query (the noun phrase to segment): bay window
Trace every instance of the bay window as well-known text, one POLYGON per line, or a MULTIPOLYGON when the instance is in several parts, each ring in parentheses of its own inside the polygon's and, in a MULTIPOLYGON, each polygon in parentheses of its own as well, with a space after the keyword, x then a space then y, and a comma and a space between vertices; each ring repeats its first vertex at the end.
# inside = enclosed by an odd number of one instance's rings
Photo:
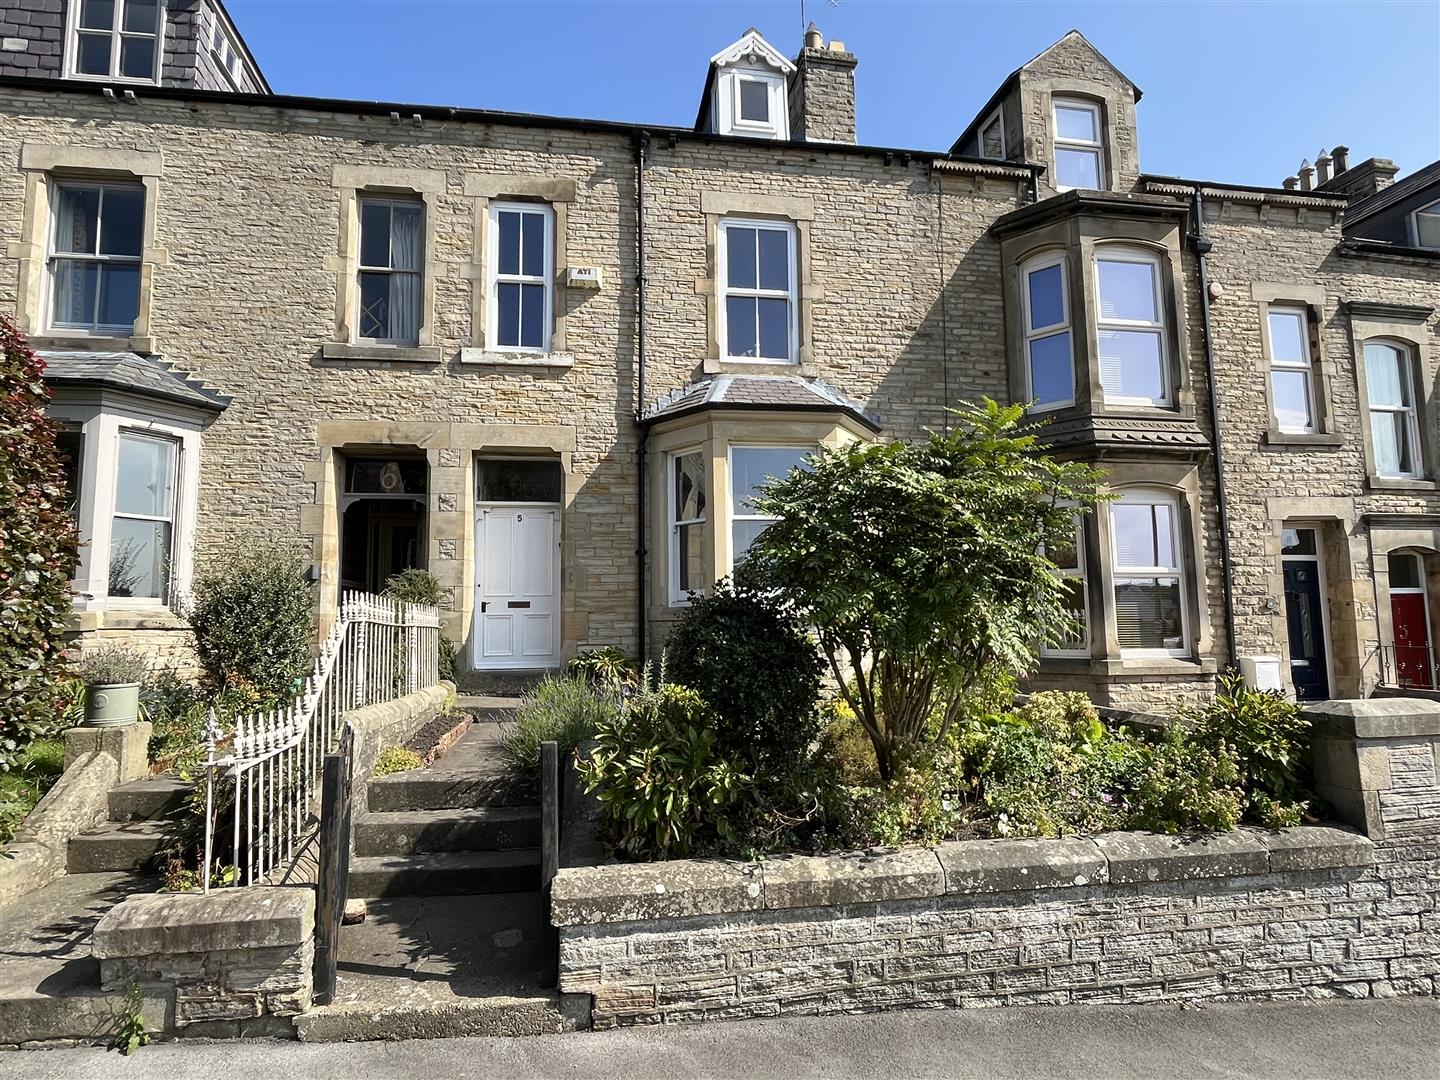
POLYGON ((60 182, 53 185, 54 217, 50 260, 51 325, 57 329, 130 334, 139 313, 145 190, 138 184, 60 182))
POLYGON ((757 512, 753 500, 767 481, 785 477, 792 469, 804 467, 804 460, 814 447, 747 447, 737 446, 730 449, 731 544, 731 572, 742 563, 750 545, 775 518, 757 512))
POLYGON ((1421 476, 1419 435, 1411 355, 1406 347, 1385 341, 1372 340, 1364 343, 1364 355, 1369 406, 1371 438, 1376 472, 1380 477, 1413 478, 1421 476))
POLYGON ((122 428, 119 434, 115 476, 114 511, 111 522, 107 595, 113 598, 169 599, 173 551, 178 445, 174 440, 122 428))
POLYGON ((1167 492, 1127 492, 1110 504, 1112 555, 1116 628, 1122 655, 1188 655, 1184 577, 1182 565, 1178 499, 1167 492))
POLYGON ((1084 517, 1078 514, 1074 518, 1073 538, 1067 546, 1047 551, 1046 555, 1055 566, 1063 585, 1067 610, 1076 625, 1071 632, 1064 635, 1056 635, 1042 644, 1041 655, 1049 657, 1088 657, 1090 653, 1089 621, 1084 538, 1084 517))
POLYGON ((1307 308, 1288 307, 1270 307, 1267 316, 1267 330, 1270 354, 1270 375, 1273 416, 1277 428, 1281 433, 1300 434, 1314 433, 1317 429, 1315 402, 1314 375, 1309 336, 1309 321, 1307 308))
POLYGON ((720 332, 722 354, 726 359, 783 363, 795 362, 799 354, 796 237, 794 226, 780 221, 732 220, 721 221, 718 240, 718 279, 721 285, 720 332))
POLYGON ((421 321, 424 209, 419 199, 388 198, 362 195, 359 200, 360 228, 358 278, 359 311, 358 336, 362 341, 398 345, 418 345, 421 321))
POLYGON ((1097 323, 1097 347, 1101 384, 1108 403, 1166 406, 1172 403, 1166 369, 1166 328, 1159 259, 1146 251, 1105 246, 1098 250, 1095 259, 1097 323))
POLYGON ((1026 394, 1033 410, 1037 411, 1073 404, 1075 379, 1064 252, 1041 256, 1026 265, 1023 271, 1022 300, 1023 304, 1026 394))
POLYGON ((554 214, 551 208, 542 204, 497 202, 490 205, 490 234, 487 345, 498 350, 549 352, 551 339, 554 268, 554 214))
POLYGON ((707 525, 707 490, 705 460, 702 452, 697 450, 672 455, 669 460, 670 526, 669 548, 670 580, 670 601, 672 605, 685 604, 688 592, 703 590, 709 583, 706 579, 705 568, 707 525))

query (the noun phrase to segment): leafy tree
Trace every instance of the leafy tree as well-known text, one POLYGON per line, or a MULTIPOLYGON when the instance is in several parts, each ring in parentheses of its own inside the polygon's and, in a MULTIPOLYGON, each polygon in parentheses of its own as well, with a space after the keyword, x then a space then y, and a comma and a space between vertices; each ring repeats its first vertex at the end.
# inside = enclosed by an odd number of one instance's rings
POLYGON ((44 414, 50 396, 43 382, 43 364, 11 320, 0 317, 0 469, 0 772, 8 768, 13 758, 32 739, 60 727, 67 671, 62 636, 71 608, 71 577, 76 557, 77 539, 62 462, 54 443, 58 425, 44 414))
POLYGON ((947 735, 971 690, 995 667, 1021 674, 1034 667, 1038 642, 1059 640, 1074 628, 1055 566, 1044 554, 1072 543, 1074 507, 1091 508, 1100 473, 1080 463, 1056 461, 1042 450, 1019 405, 1003 407, 988 399, 958 411, 953 434, 934 434, 924 443, 854 444, 816 454, 811 467, 770 483, 757 501, 760 511, 778 518, 750 547, 747 563, 758 580, 777 592, 815 632, 841 691, 872 740, 881 777, 888 782, 911 756, 947 735))

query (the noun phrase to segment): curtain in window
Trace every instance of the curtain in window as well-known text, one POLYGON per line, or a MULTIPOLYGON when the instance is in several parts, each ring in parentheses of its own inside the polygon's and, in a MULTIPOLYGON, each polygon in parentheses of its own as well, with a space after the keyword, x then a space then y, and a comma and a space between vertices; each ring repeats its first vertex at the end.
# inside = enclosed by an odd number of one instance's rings
POLYGON ((391 276, 391 319, 390 336, 395 340, 418 341, 420 318, 421 280, 421 236, 422 208, 395 206, 393 210, 391 222, 391 260, 395 271, 391 276))

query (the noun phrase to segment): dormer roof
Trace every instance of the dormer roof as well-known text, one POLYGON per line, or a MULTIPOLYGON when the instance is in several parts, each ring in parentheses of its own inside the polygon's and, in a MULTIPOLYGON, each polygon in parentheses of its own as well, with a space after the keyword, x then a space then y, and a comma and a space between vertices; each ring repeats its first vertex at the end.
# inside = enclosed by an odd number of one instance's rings
POLYGON ((750 26, 739 39, 710 58, 694 127, 698 131, 705 131, 709 127, 711 102, 715 89, 716 74, 721 69, 734 66, 767 67, 787 78, 796 71, 795 64, 786 57, 767 41, 756 28, 750 26))
POLYGON ((961 146, 973 135, 976 128, 993 113, 997 106, 1017 85, 1022 73, 1036 65, 1050 54, 1063 46, 1078 46, 1092 54, 1094 59, 1115 73, 1133 91, 1133 101, 1138 102, 1142 96, 1142 91, 1079 31, 1072 29, 1061 38, 1010 73, 962 132, 951 147, 950 153, 959 153, 961 146))

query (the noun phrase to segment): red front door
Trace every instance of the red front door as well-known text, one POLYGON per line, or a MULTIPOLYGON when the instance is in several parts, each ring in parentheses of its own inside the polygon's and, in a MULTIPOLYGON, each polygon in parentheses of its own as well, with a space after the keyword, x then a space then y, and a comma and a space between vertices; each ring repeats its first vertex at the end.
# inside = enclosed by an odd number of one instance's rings
POLYGON ((1391 593, 1391 599, 1398 684, 1403 687, 1433 688, 1425 598, 1422 593, 1391 593))

